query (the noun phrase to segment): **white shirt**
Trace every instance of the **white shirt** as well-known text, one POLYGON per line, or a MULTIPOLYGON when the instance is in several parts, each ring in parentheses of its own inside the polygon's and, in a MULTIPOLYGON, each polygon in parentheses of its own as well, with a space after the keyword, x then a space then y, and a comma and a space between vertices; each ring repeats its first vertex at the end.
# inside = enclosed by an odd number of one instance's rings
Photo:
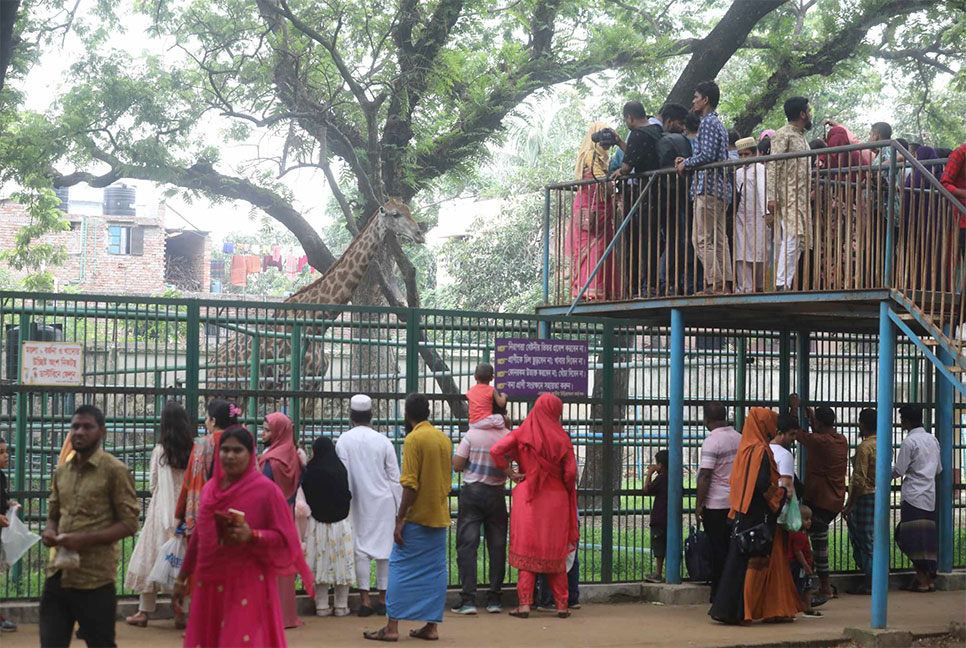
POLYGON ((770 447, 773 452, 779 475, 794 478, 795 473, 794 462, 794 456, 788 449, 778 444, 770 444, 770 447))
POLYGON ((935 478, 941 471, 939 443, 935 436, 926 432, 923 427, 919 427, 910 431, 901 444, 892 472, 892 478, 902 477, 901 500, 921 510, 935 511, 935 478))
POLYGON ((395 519, 402 496, 402 489, 399 482, 400 470, 392 442, 384 435, 366 426, 358 426, 341 434, 335 445, 337 454, 346 467, 351 495, 350 517, 356 551, 362 552, 374 559, 389 559, 392 550, 395 519))
POLYGON ((704 506, 708 509, 730 509, 730 478, 733 465, 742 436, 732 426, 723 426, 711 431, 702 443, 700 458, 700 468, 712 471, 711 482, 704 506))
POLYGON ((740 198, 734 219, 734 260, 760 263, 768 260, 767 245, 769 238, 769 230, 765 222, 764 216, 767 206, 765 191, 766 185, 764 164, 755 163, 747 166, 735 168, 735 177, 736 191, 740 192, 740 198))

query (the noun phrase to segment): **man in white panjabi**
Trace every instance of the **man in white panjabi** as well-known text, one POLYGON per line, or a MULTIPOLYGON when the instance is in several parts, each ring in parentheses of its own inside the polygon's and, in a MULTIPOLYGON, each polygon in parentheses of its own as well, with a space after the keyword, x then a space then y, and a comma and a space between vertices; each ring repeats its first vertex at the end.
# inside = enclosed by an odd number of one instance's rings
MULTIPOLYGON (((769 234, 765 219, 767 208, 765 166, 760 163, 749 163, 748 165, 735 168, 735 182, 736 192, 740 197, 734 219, 734 233, 735 287, 738 292, 761 292, 765 290, 765 271, 769 255, 768 250, 769 234)), ((752 159, 758 155, 757 142, 753 137, 738 139, 735 145, 740 159, 752 159)))
POLYGON ((340 435, 336 443, 336 452, 346 468, 351 496, 350 518, 354 537, 356 573, 360 594, 359 616, 367 617, 373 614, 385 614, 385 593, 388 584, 389 560, 392 551, 396 512, 401 502, 400 469, 393 444, 386 436, 369 427, 372 419, 372 402, 369 396, 358 394, 350 399, 350 422, 355 426, 340 435), (372 561, 376 562, 376 585, 380 598, 374 605, 369 594, 372 561))

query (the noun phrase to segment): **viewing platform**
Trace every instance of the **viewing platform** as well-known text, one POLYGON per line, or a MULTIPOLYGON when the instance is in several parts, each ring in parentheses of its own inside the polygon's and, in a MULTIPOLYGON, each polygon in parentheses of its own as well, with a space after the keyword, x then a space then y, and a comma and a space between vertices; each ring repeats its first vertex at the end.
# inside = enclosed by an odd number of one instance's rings
POLYGON ((537 310, 542 314, 629 318, 641 324, 668 325, 672 311, 679 311, 688 327, 733 328, 874 333, 880 329, 883 303, 887 305, 897 326, 934 354, 943 352, 942 367, 957 375, 966 368, 961 335, 964 319, 964 260, 959 223, 966 209, 940 182, 945 159, 920 162, 896 141, 863 144, 719 162, 681 175, 669 168, 617 180, 589 179, 547 186, 544 219, 544 305, 537 310), (700 173, 713 202, 710 209, 696 207, 691 188, 700 173))

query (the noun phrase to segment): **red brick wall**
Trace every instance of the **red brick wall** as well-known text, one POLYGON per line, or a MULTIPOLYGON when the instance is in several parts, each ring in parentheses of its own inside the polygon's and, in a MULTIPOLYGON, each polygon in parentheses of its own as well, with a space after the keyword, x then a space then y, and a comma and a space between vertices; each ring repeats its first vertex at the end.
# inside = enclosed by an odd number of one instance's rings
MULTIPOLYGON (((42 242, 54 242, 66 246, 69 256, 63 265, 52 269, 59 291, 71 287, 85 293, 131 294, 151 295, 161 293, 165 288, 164 274, 165 234, 161 220, 121 216, 70 216, 71 220, 78 224, 76 229, 45 236, 42 242), (144 237, 143 256, 108 254, 108 224, 126 224, 143 227, 144 237), (87 223, 86 259, 81 253, 83 239, 80 224, 84 219, 87 223)), ((0 249, 8 249, 13 245, 14 237, 21 227, 30 221, 22 205, 5 200, 0 206, 0 249)), ((15 278, 21 278, 26 273, 8 269, 15 278)))

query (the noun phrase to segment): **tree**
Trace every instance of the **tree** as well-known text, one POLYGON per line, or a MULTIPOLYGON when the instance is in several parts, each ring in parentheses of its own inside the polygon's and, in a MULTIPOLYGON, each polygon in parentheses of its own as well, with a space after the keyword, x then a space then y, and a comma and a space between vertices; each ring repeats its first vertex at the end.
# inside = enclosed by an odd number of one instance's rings
MULTIPOLYGON (((606 70, 662 76, 652 85, 665 88, 649 105, 658 106, 665 97, 685 102, 695 82, 722 73, 736 56, 762 59, 755 69, 770 68, 769 80, 736 118, 744 129, 763 119, 796 81, 831 72, 840 61, 877 56, 892 61, 916 58, 931 66, 949 65, 963 46, 942 36, 958 19, 931 0, 804 1, 710 2, 685 8, 653 0, 630 6, 616 0, 591 4, 569 0, 527 0, 504 7, 486 0, 439 0, 429 5, 407 0, 389 5, 307 0, 228 0, 216 3, 199 0, 182 3, 142 3, 136 9, 151 16, 155 38, 175 44, 174 55, 131 58, 106 46, 104 28, 83 31, 92 45, 89 55, 71 68, 71 87, 51 114, 51 134, 64 144, 49 155, 56 168, 75 168, 54 177, 59 185, 86 181, 100 187, 123 177, 152 180, 221 199, 246 200, 283 224, 297 236, 314 266, 324 270, 335 258, 315 229, 303 216, 279 179, 293 168, 318 168, 326 177, 351 233, 390 194, 411 201, 449 175, 462 174, 486 157, 488 143, 500 135, 508 117, 532 94, 606 70), (204 134, 221 127, 220 139, 228 144, 268 136, 278 143, 271 152, 230 166, 204 134), (337 179, 331 164, 336 161, 349 171, 351 187, 337 179), (912 35, 932 41, 918 48, 903 44, 912 35), (687 63, 673 84, 670 70, 687 57, 687 63), (880 43, 872 43, 870 34, 888 23, 880 43), (906 20, 917 11, 929 22, 906 20)), ((378 265, 383 296, 393 303, 419 303, 417 281, 409 281, 405 298, 390 277, 393 259, 405 276, 414 270, 399 244, 391 239, 378 265)))

